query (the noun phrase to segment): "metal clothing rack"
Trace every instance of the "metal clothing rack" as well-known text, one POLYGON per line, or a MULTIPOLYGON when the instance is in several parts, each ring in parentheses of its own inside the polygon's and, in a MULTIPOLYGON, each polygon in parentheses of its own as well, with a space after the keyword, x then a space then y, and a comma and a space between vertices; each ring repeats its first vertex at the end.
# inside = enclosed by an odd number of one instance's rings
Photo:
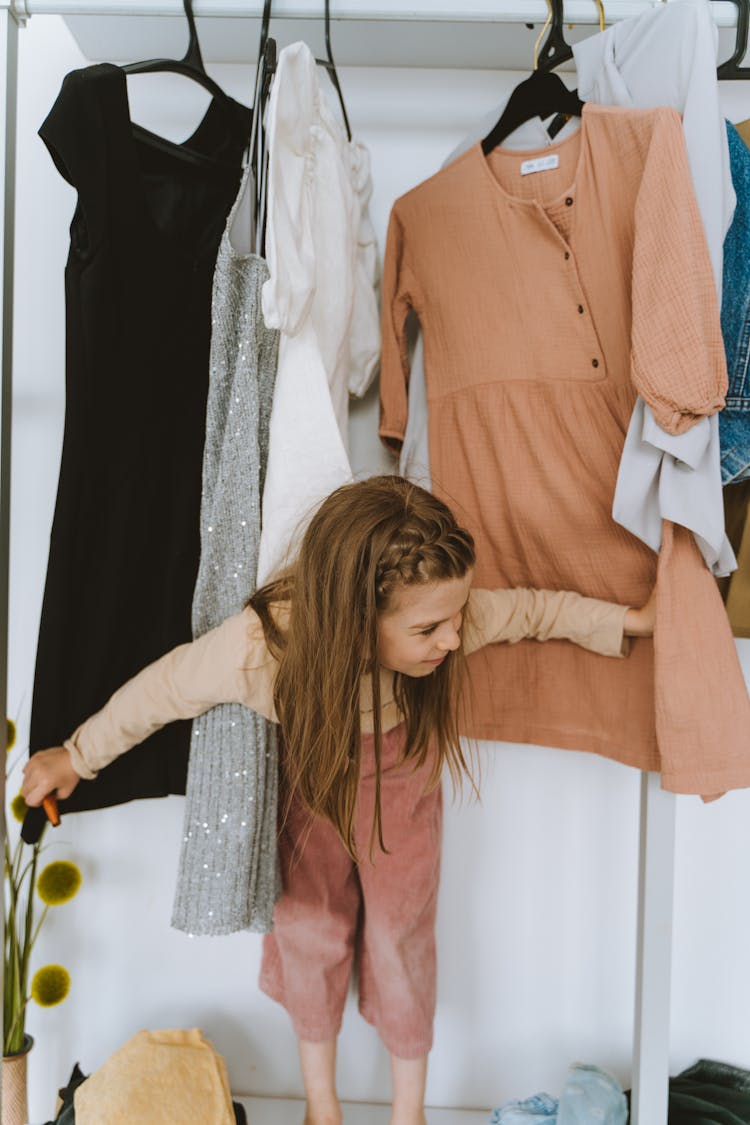
MULTIPOLYGON (((631 1120, 634 1125, 665 1125, 667 1119, 670 1028, 670 993, 676 801, 674 795, 660 790, 658 774, 641 774, 637 950, 631 1120)), ((0 0, 0 91, 6 111, 0 117, 0 141, 2 148, 0 231, 3 249, 1 280, 2 319, 0 415, 0 716, 7 713, 7 668, 12 387, 15 178, 18 32, 32 14, 140 16, 182 16, 182 0, 0 0)), ((336 19, 417 20, 426 25, 457 18, 455 0, 424 0, 422 13, 414 3, 406 13, 399 0, 380 0, 378 7, 345 0, 337 5, 336 19)), ((496 0, 491 13, 487 1, 477 0, 473 8, 461 7, 460 21, 524 23, 543 21, 547 13, 546 0, 496 0)), ((259 17, 262 4, 241 0, 195 0, 195 16, 259 17)), ((609 22, 635 15, 652 6, 650 0, 604 0, 609 22)), ((307 0, 279 0, 278 13, 282 18, 319 16, 320 4, 307 0)), ((565 16, 592 25, 597 23, 596 5, 589 0, 569 0, 565 16)), ((734 26, 737 16, 736 0, 711 5, 719 26, 734 26)))

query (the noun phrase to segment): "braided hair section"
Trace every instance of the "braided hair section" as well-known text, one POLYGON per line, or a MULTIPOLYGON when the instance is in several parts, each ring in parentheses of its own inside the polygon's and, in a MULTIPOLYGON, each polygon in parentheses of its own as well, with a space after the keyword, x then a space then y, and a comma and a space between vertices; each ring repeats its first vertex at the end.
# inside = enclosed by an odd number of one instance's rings
POLYGON ((411 504, 408 490, 404 496, 403 521, 385 547, 376 563, 375 576, 376 603, 379 610, 383 611, 398 587, 418 585, 463 576, 474 563, 474 545, 472 536, 466 529, 458 525, 449 509, 432 495, 428 514, 424 514, 423 490, 419 489, 421 504, 411 504))

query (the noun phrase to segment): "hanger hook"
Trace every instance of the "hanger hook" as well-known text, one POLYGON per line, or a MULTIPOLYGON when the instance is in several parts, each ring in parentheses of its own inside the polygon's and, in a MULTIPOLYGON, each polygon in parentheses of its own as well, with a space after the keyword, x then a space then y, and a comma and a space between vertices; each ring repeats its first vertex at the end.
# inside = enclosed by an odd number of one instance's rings
POLYGON ((264 0, 259 48, 259 60, 262 58, 269 32, 271 14, 272 0, 264 0))
POLYGON ((605 12, 603 0, 595 0, 599 13, 599 21, 600 31, 604 32, 605 28, 605 12))
MULTIPOLYGON (((265 0, 262 14, 259 44, 254 87, 255 93, 255 100, 253 104, 253 128, 255 119, 257 95, 259 80, 264 66, 266 47, 268 40, 271 14, 272 0, 265 0)), ((274 55, 274 68, 275 66, 275 53, 274 55)))
POLYGON ((333 64, 331 41, 330 34, 330 0, 325 0, 325 41, 326 53, 328 61, 333 64))
POLYGON ((329 74, 338 96, 346 132, 348 140, 351 141, 352 137, 351 129, 338 76, 333 58, 330 35, 330 0, 325 0, 324 11, 325 43, 329 74))
POLYGON ((188 23, 189 31, 189 44, 183 62, 193 66, 199 70, 205 72, 205 68, 201 54, 196 25, 192 7, 192 0, 183 0, 184 11, 188 23))
POLYGON ((534 44, 533 63, 533 69, 538 70, 538 58, 540 46, 549 27, 553 18, 553 10, 551 0, 546 0, 548 9, 548 13, 547 18, 534 44))

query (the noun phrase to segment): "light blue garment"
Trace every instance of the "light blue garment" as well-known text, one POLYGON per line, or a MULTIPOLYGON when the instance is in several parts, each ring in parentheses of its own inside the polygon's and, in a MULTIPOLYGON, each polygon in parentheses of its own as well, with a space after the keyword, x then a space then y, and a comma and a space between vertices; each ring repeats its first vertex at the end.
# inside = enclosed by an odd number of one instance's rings
POLYGON ((547 1125, 626 1125, 628 1118, 627 1100, 617 1081, 605 1071, 595 1066, 586 1064, 575 1064, 570 1067, 563 1092, 559 1101, 544 1092, 523 1100, 513 1100, 494 1110, 488 1125, 539 1125, 543 1122, 547 1125))
POLYGON ((626 1098, 618 1082, 607 1072, 593 1065, 576 1064, 570 1068, 558 1111, 557 1125, 626 1125, 628 1118, 628 1107, 626 1098))
POLYGON ((534 1122, 544 1122, 548 1125, 556 1125, 559 1101, 544 1092, 523 1100, 513 1100, 494 1110, 490 1118, 489 1125, 527 1125, 534 1122))
POLYGON ((722 331, 726 354, 729 384, 725 409, 719 414, 722 483, 737 482, 750 477, 750 195, 750 152, 734 126, 726 122, 732 179, 738 205, 724 244, 724 283, 721 314, 722 331))
POLYGON ((662 520, 667 519, 691 531, 707 565, 715 576, 726 576, 736 569, 736 558, 725 532, 721 487, 719 432, 720 416, 704 417, 685 433, 675 436, 669 434, 659 426, 647 404, 638 396, 626 436, 613 503, 613 518, 657 552, 661 548, 662 520))

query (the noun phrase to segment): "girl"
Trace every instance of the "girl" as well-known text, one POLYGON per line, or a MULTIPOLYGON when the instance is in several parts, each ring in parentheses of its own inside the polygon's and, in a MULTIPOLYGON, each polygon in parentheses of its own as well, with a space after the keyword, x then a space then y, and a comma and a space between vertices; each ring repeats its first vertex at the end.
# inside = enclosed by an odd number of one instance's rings
POLYGON ((360 1011, 376 1028, 392 1057, 392 1125, 424 1125, 423 1100, 435 1002, 435 918, 440 852, 441 806, 440 774, 445 765, 456 781, 468 770, 460 744, 463 655, 489 643, 565 638, 602 655, 621 657, 628 651, 624 636, 652 634, 652 603, 639 610, 566 593, 525 590, 470 590, 475 557, 472 537, 438 498, 398 477, 383 476, 344 486, 325 499, 304 536, 296 564, 257 592, 243 611, 190 644, 181 645, 131 679, 63 745, 35 754, 25 768, 23 792, 28 805, 38 805, 51 790, 67 798, 81 777, 89 778, 167 721, 199 715, 218 702, 238 701, 281 724, 284 737, 285 809, 279 838, 285 892, 275 908, 274 932, 264 938, 261 988, 288 1008, 297 1036, 307 1103, 306 1125, 338 1125, 342 1118, 334 1083, 336 1042, 356 946, 360 1011))

